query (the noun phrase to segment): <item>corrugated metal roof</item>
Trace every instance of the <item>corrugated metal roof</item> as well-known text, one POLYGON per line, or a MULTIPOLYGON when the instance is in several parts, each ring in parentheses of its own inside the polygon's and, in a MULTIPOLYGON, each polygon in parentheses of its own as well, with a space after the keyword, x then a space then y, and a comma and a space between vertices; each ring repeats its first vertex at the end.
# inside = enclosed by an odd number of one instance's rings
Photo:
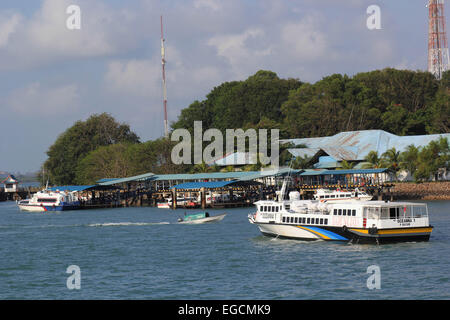
MULTIPOLYGON (((112 185, 114 184, 130 182, 135 181, 143 181, 151 179, 155 175, 152 173, 147 173, 145 174, 139 175, 130 177, 114 179, 110 179, 106 181, 100 182, 99 185, 106 186, 112 185)), ((106 179, 101 179, 104 180, 106 179)))
POLYGON ((239 165, 256 164, 257 162, 257 154, 255 154, 247 152, 237 152, 226 155, 214 162, 214 163, 219 166, 239 165))
POLYGON ((276 170, 250 171, 220 172, 185 174, 175 174, 155 175, 151 173, 131 177, 112 179, 113 178, 102 179, 98 181, 99 185, 110 185, 128 182, 149 180, 156 181, 168 181, 199 180, 212 180, 217 179, 221 180, 228 179, 246 181, 271 176, 278 176, 287 174, 291 171, 293 173, 297 171, 289 168, 280 168, 276 170))
MULTIPOLYGON (((286 143, 290 142, 297 145, 301 144, 305 145, 307 149, 320 149, 337 160, 358 161, 364 160, 367 155, 370 151, 376 151, 380 155, 394 147, 401 152, 405 150, 407 146, 412 144, 418 147, 422 147, 441 137, 447 137, 450 141, 450 133, 430 135, 402 136, 395 135, 382 130, 365 130, 359 131, 341 132, 333 136, 325 137, 294 139, 281 140, 280 143, 286 143)), ((290 153, 294 155, 301 153, 302 148, 294 149, 288 149, 290 153)))
POLYGON ((306 157, 313 157, 316 153, 320 151, 320 149, 318 148, 293 148, 288 150, 294 157, 298 157, 299 156, 303 158, 306 157))
POLYGON ((377 169, 360 169, 338 170, 309 170, 304 172, 299 175, 301 176, 305 176, 324 175, 336 175, 357 174, 369 174, 382 173, 387 171, 389 169, 385 168, 381 168, 377 169))

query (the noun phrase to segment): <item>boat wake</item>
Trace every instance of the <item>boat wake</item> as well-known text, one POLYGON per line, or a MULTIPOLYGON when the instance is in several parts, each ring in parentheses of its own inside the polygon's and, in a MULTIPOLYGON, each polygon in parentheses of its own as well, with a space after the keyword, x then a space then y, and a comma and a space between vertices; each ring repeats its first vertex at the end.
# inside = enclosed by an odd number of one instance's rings
POLYGON ((101 223, 89 224, 86 226, 91 227, 102 227, 121 226, 141 226, 160 225, 164 225, 171 224, 168 222, 156 222, 152 223, 142 222, 111 222, 109 223, 101 223))

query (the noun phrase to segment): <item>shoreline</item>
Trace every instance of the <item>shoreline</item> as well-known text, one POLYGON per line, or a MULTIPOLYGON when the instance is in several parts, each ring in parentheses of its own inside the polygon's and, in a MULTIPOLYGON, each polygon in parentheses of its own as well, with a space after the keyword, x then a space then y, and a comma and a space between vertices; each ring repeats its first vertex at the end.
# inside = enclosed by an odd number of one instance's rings
POLYGON ((450 200, 450 181, 439 181, 437 182, 425 182, 421 183, 407 182, 393 182, 394 185, 391 189, 391 193, 395 200, 450 200))

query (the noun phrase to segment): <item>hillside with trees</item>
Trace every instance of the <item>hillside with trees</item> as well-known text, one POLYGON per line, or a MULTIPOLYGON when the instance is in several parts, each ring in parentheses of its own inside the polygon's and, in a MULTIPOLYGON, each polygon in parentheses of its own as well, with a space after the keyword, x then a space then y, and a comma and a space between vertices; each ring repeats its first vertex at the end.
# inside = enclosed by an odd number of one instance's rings
MULTIPOLYGON (((384 69, 357 74, 352 77, 335 73, 311 84, 297 79, 281 79, 275 72, 261 70, 245 80, 226 82, 212 89, 203 101, 195 101, 182 110, 177 120, 171 124, 171 129, 183 128, 193 132, 194 121, 202 121, 203 131, 214 127, 225 133, 225 129, 280 129, 280 138, 297 138, 327 136, 343 131, 380 129, 399 135, 418 135, 450 132, 450 72, 445 72, 441 81, 428 72, 390 69, 384 69)), ((175 143, 162 138, 141 143, 138 137, 127 124, 119 123, 107 113, 95 114, 85 121, 78 121, 59 136, 47 152, 48 158, 42 166, 51 185, 94 184, 98 179, 136 175, 148 172, 161 173, 174 173, 219 170, 219 167, 207 167, 203 165, 173 165, 170 160, 171 150, 175 143)), ((409 167, 417 180, 426 180, 428 175, 436 170, 436 145, 416 151, 411 147, 408 154, 401 155, 401 168, 409 167)), ((295 167, 305 167, 309 159, 297 159, 295 167)), ((286 148, 281 147, 282 159, 289 161, 286 148)), ((390 157, 399 156, 394 152, 390 157)))

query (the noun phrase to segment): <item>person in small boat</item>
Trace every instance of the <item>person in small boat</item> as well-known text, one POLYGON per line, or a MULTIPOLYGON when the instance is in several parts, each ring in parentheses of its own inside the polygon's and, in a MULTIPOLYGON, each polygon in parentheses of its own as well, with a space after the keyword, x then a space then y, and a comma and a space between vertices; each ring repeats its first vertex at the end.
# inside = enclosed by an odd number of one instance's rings
POLYGON ((209 213, 207 212, 205 212, 205 217, 209 217, 209 213))

